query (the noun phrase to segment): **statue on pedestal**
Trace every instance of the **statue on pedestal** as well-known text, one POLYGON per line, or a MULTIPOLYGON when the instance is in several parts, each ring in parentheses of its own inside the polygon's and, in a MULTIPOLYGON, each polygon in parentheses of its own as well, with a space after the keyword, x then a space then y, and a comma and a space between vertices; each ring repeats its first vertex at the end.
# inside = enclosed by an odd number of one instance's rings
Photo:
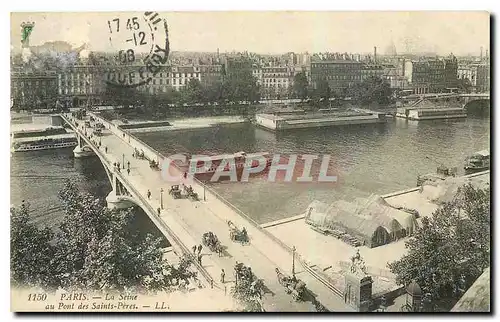
POLYGON ((365 262, 364 261, 361 257, 360 252, 359 254, 359 249, 357 249, 356 254, 352 257, 351 258, 352 264, 351 262, 350 272, 354 274, 361 275, 367 275, 365 262))

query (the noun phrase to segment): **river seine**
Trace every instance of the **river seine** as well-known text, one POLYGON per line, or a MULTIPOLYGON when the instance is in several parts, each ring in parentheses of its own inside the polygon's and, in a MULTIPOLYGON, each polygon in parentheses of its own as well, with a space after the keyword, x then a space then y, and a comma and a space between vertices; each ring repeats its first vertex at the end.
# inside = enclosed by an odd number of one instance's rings
MULTIPOLYGON (((247 183, 230 183, 226 182, 213 184, 216 191, 258 222, 263 223, 303 213, 309 203, 314 200, 329 202, 339 199, 350 200, 375 194, 380 195, 416 186, 417 175, 435 172, 437 166, 441 163, 449 167, 456 167, 462 172, 464 159, 472 153, 489 147, 490 133, 490 119, 469 117, 465 120, 416 122, 396 119, 386 124, 300 130, 279 134, 275 134, 248 124, 227 125, 202 129, 140 133, 134 135, 165 155, 182 152, 213 154, 243 151, 251 153, 261 151, 283 154, 305 154, 330 155, 338 174, 338 182, 325 184, 275 183, 256 178, 247 183)), ((34 220, 49 225, 56 223, 62 215, 57 193, 64 183, 64 179, 74 180, 83 189, 104 199, 111 189, 102 166, 96 157, 80 160, 72 158, 72 149, 64 149, 14 154, 11 159, 11 203, 18 204, 23 198, 32 204, 34 220)), ((153 229, 151 221, 141 219, 138 224, 145 230, 153 229)))

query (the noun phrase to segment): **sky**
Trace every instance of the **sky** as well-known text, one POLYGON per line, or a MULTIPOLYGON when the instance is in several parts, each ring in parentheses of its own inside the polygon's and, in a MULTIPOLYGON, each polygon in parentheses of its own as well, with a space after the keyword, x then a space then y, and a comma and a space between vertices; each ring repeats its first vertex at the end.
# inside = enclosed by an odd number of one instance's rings
MULTIPOLYGON (((378 52, 383 53, 392 40, 398 52, 435 52, 441 55, 452 53, 456 55, 479 54, 481 45, 487 50, 490 42, 490 18, 488 12, 474 11, 452 12, 448 11, 368 12, 297 12, 289 11, 206 12, 160 12, 160 16, 167 19, 171 51, 199 51, 214 52, 219 48, 220 52, 233 51, 247 51, 261 53, 312 52, 341 52, 364 53, 372 52, 374 46, 378 46, 378 52)), ((35 21, 35 27, 30 38, 30 45, 40 45, 49 41, 65 41, 76 47, 87 42, 90 50, 103 51, 111 51, 116 49, 110 45, 108 21, 115 18, 126 19, 135 16, 143 17, 143 12, 100 12, 52 13, 11 13, 11 50, 20 48, 21 22, 26 21, 35 21)))

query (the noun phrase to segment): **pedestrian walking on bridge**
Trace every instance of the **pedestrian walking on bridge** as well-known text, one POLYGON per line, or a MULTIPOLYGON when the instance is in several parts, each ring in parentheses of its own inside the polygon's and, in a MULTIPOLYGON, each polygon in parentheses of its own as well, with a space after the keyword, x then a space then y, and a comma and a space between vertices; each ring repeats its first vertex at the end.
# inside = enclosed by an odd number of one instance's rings
POLYGON ((160 216, 161 210, 160 208, 157 208, 157 212, 158 216, 160 216))
POLYGON ((201 254, 202 247, 201 243, 198 247, 198 254, 201 254))
POLYGON ((202 264, 202 256, 200 253, 198 256, 198 262, 201 266, 202 264))
POLYGON ((147 194, 147 198, 150 199, 151 195, 151 193, 149 189, 148 188, 147 194))
POLYGON ((105 147, 105 153, 109 152, 108 151, 108 149, 106 145, 105 147))
POLYGON ((128 168, 127 171, 128 175, 130 175, 130 168, 128 168))
POLYGON ((130 168, 130 161, 127 161, 127 167, 130 168))
POLYGON ((193 249, 193 253, 196 254, 197 246, 198 245, 195 245, 191 248, 193 249))
POLYGON ((220 277, 221 283, 223 283, 224 285, 225 281, 225 273, 224 269, 222 269, 221 274, 221 279, 220 277))

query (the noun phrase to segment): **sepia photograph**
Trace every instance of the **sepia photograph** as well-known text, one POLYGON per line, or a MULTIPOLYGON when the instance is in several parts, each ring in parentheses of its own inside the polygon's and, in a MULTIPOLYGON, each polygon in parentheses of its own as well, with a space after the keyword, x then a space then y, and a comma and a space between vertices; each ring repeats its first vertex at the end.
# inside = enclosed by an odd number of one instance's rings
POLYGON ((10 311, 15 312, 86 313, 119 312, 139 313, 204 312, 459 313, 490 313, 491 220, 490 163, 491 15, 486 11, 160 11, 10 12, 10 311))

